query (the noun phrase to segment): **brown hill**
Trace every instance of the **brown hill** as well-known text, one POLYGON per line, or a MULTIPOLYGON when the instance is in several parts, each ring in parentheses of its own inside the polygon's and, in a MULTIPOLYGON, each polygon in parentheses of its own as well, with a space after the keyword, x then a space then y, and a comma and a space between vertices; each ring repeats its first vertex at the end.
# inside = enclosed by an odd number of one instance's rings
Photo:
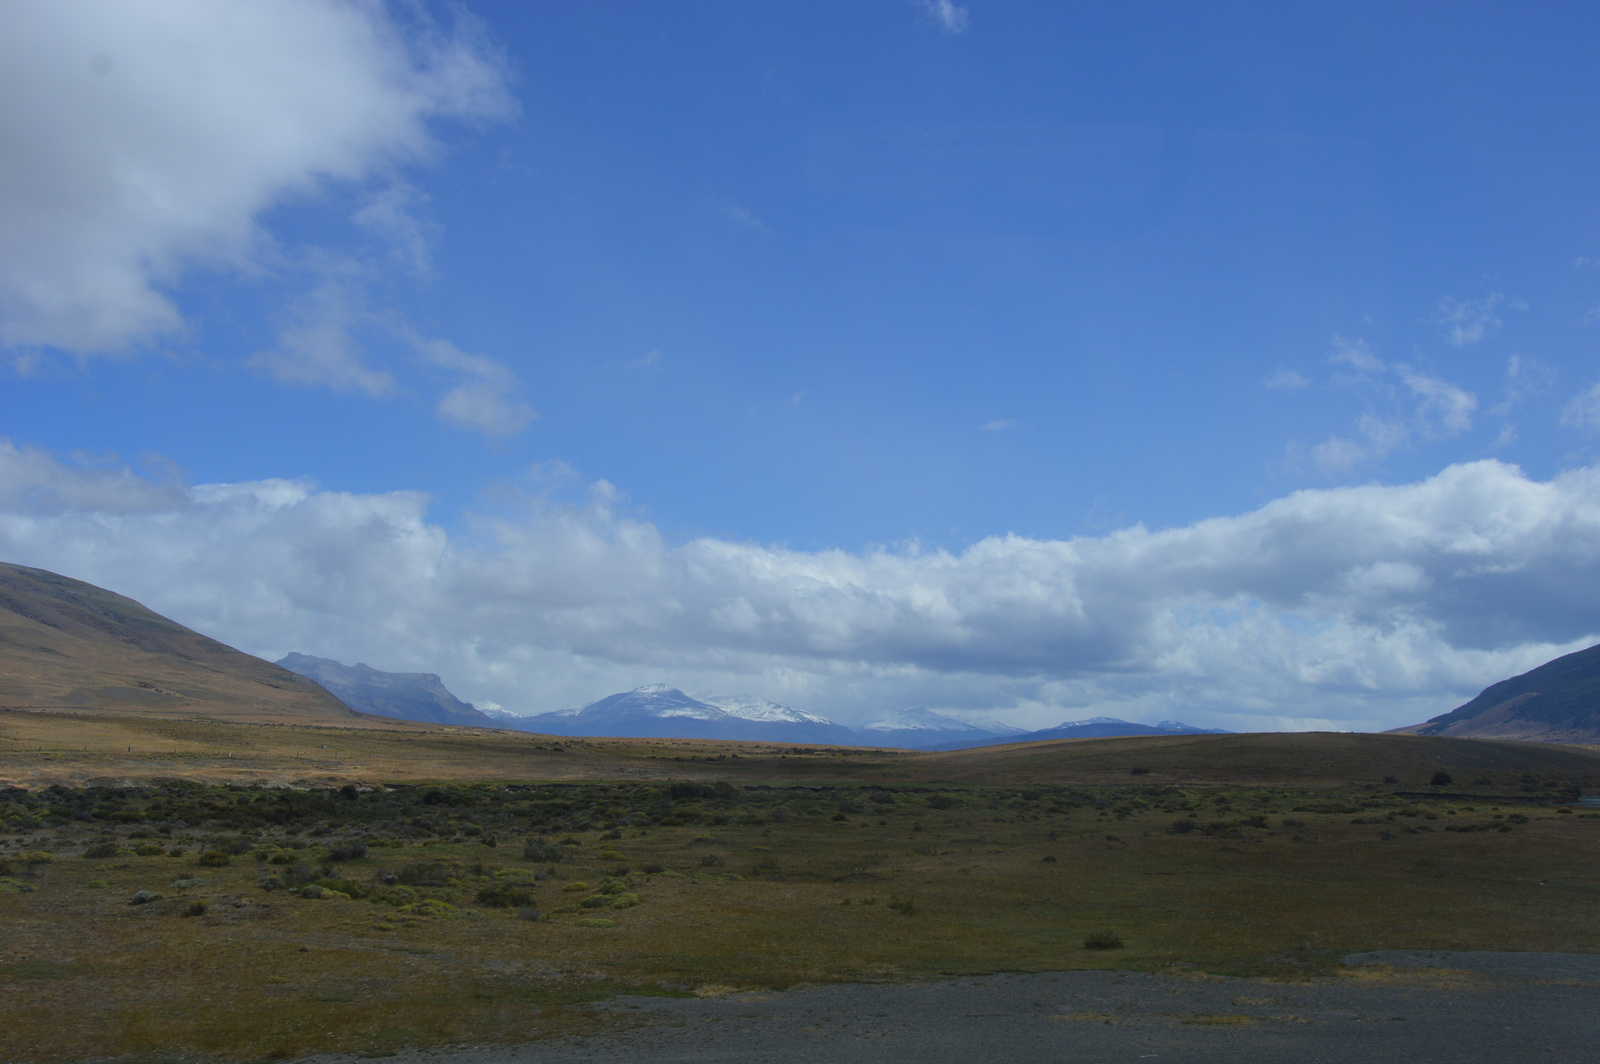
POLYGON ((1394 730, 1398 733, 1442 737, 1511 739, 1561 743, 1600 744, 1600 645, 1554 659, 1521 675, 1493 684, 1470 701, 1452 711, 1420 724, 1394 730))
POLYGON ((119 594, 44 570, 0 563, 0 709, 94 712, 249 721, 356 726, 370 720, 347 707, 314 682, 190 630, 119 594))

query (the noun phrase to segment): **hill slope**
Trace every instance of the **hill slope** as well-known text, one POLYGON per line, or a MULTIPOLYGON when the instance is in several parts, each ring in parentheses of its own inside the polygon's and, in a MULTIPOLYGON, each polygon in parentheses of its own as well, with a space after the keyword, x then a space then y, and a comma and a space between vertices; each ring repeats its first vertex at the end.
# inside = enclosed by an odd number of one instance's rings
POLYGON ((227 718, 276 722, 357 724, 362 718, 315 683, 193 631, 119 594, 43 570, 0 562, 0 707, 53 710, 111 710, 146 715, 227 718))
POLYGON ((419 722, 496 728, 505 726, 452 695, 436 674, 386 672, 361 664, 347 666, 334 660, 291 652, 276 663, 280 666, 315 681, 351 708, 364 713, 419 722))
POLYGON ((1600 743, 1600 644, 1553 660, 1525 673, 1490 686, 1470 701, 1452 711, 1396 732, 1433 736, 1514 739, 1569 743, 1600 743))

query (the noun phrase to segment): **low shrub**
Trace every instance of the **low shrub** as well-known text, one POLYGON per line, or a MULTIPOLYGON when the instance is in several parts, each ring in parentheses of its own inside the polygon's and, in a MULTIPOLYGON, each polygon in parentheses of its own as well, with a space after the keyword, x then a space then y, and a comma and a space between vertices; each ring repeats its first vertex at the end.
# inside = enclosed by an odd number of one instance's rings
POLYGON ((953 808, 956 803, 952 797, 946 794, 937 794, 930 799, 928 804, 934 809, 943 810, 947 810, 953 808))
POLYGON ((1430 780, 1431 786, 1449 786, 1453 781, 1451 775, 1447 772, 1442 770, 1434 772, 1430 780))
POLYGON ((545 863, 555 863, 567 860, 569 852, 558 845, 548 843, 542 840, 537 842, 531 842, 524 847, 523 857, 526 861, 545 863))
POLYGON ((200 854, 197 860, 199 865, 203 867, 225 867, 231 864, 231 856, 219 849, 208 849, 200 854))
POLYGON ((891 910, 906 916, 915 916, 918 910, 914 900, 908 899, 892 898, 886 907, 891 910))
POLYGON ((139 856, 161 856, 165 854, 165 849, 162 845, 147 844, 138 846, 135 850, 135 854, 139 856))
POLYGON ((208 904, 203 900, 196 900, 189 904, 182 915, 186 917, 197 917, 205 914, 208 910, 208 904))
POLYGON ((327 855, 327 860, 337 862, 361 859, 366 857, 368 850, 365 843, 358 840, 345 843, 330 849, 327 855))
POLYGON ((477 903, 490 908, 522 908, 532 906, 532 893, 525 888, 506 883, 502 883, 480 890, 476 897, 477 903))
POLYGON ((139 906, 147 904, 154 901, 160 900, 162 896, 157 892, 145 889, 137 891, 130 900, 129 904, 135 906, 139 906))
POLYGON ((650 862, 641 866, 641 871, 646 874, 660 874, 666 871, 665 865, 656 862, 650 862))
POLYGON ((30 867, 51 863, 55 860, 53 854, 47 851, 31 851, 18 854, 16 860, 30 867))
POLYGON ((1169 829, 1169 833, 1176 834, 1188 834, 1193 832, 1198 825, 1193 819, 1181 819, 1173 822, 1169 829))
POLYGON ((1098 931, 1086 935, 1083 941, 1084 948, 1090 950, 1105 950, 1120 949, 1124 947, 1124 943, 1120 936, 1114 932, 1106 931, 1098 931))
POLYGON ((444 886, 451 877, 451 871, 448 866, 438 863, 420 863, 403 866, 396 875, 397 882, 410 886, 433 887, 444 886))
POLYGON ((83 854, 83 858, 94 859, 101 859, 117 857, 121 851, 114 842, 101 842, 86 848, 83 854))

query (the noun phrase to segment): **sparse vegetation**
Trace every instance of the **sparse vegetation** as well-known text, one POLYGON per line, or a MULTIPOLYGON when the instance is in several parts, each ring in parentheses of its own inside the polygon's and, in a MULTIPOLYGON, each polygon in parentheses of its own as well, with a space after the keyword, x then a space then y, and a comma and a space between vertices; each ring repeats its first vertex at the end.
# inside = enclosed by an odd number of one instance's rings
MULTIPOLYGON (((1002 773, 978 753, 868 763, 816 751, 716 763, 754 769, 739 781, 381 781, 320 786, 207 785, 173 777, 128 787, 46 787, 1 789, 0 935, 9 957, 73 959, 67 976, 0 984, 0 1059, 45 1063, 99 1057, 290 1057, 325 1051, 364 1053, 490 1037, 509 1042, 604 1021, 560 1006, 623 992, 687 992, 692 986, 779 987, 799 982, 1089 966, 1160 970, 1180 961, 1213 972, 1300 978, 1328 970, 1342 952, 1373 948, 1563 949, 1593 933, 1592 894, 1600 882, 1600 820, 1585 812, 1555 816, 1597 779, 1544 763, 1536 773, 1450 764, 1472 795, 1379 790, 1382 744, 1320 772, 1357 774, 1353 783, 1305 788, 1255 776, 1235 785, 1180 783, 1162 741, 1119 756, 1152 768, 1137 778, 1104 751, 1075 785, 1045 776, 1038 752, 1004 752, 1002 773), (151 1012, 137 989, 154 981, 188 1003, 182 1013, 151 1012), (930 762, 955 779, 917 777, 930 762), (29 865, 23 855, 47 852, 54 861, 29 865), (1104 933, 1119 945, 1091 946, 1104 933)), ((1435 770, 1410 763, 1395 774, 1415 781, 1435 770)))

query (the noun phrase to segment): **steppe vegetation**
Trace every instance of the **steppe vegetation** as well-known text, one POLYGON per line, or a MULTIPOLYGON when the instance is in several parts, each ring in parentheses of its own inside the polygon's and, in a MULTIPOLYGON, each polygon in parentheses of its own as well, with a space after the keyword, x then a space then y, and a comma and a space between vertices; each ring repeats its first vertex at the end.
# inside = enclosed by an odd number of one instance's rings
MULTIPOLYGON (((1177 784, 1136 763, 1115 782, 1090 785, 784 780, 768 764, 769 781, 365 782, 287 787, 154 778, 131 785, 9 787, 0 798, 0 1060, 197 1056, 252 1060, 336 1049, 379 1056, 408 1045, 518 1041, 619 1019, 572 1006, 619 994, 714 994, 822 981, 905 979, 948 973, 1100 967, 1304 978, 1329 975, 1345 952, 1382 948, 1595 950, 1600 882, 1600 815, 1574 803, 1581 780, 1571 774, 1491 771, 1432 787, 1429 775, 1317 788, 1177 784)), ((789 764, 851 760, 774 753, 789 764)), ((1128 755, 1159 763, 1160 749, 1147 744, 1128 755)))

